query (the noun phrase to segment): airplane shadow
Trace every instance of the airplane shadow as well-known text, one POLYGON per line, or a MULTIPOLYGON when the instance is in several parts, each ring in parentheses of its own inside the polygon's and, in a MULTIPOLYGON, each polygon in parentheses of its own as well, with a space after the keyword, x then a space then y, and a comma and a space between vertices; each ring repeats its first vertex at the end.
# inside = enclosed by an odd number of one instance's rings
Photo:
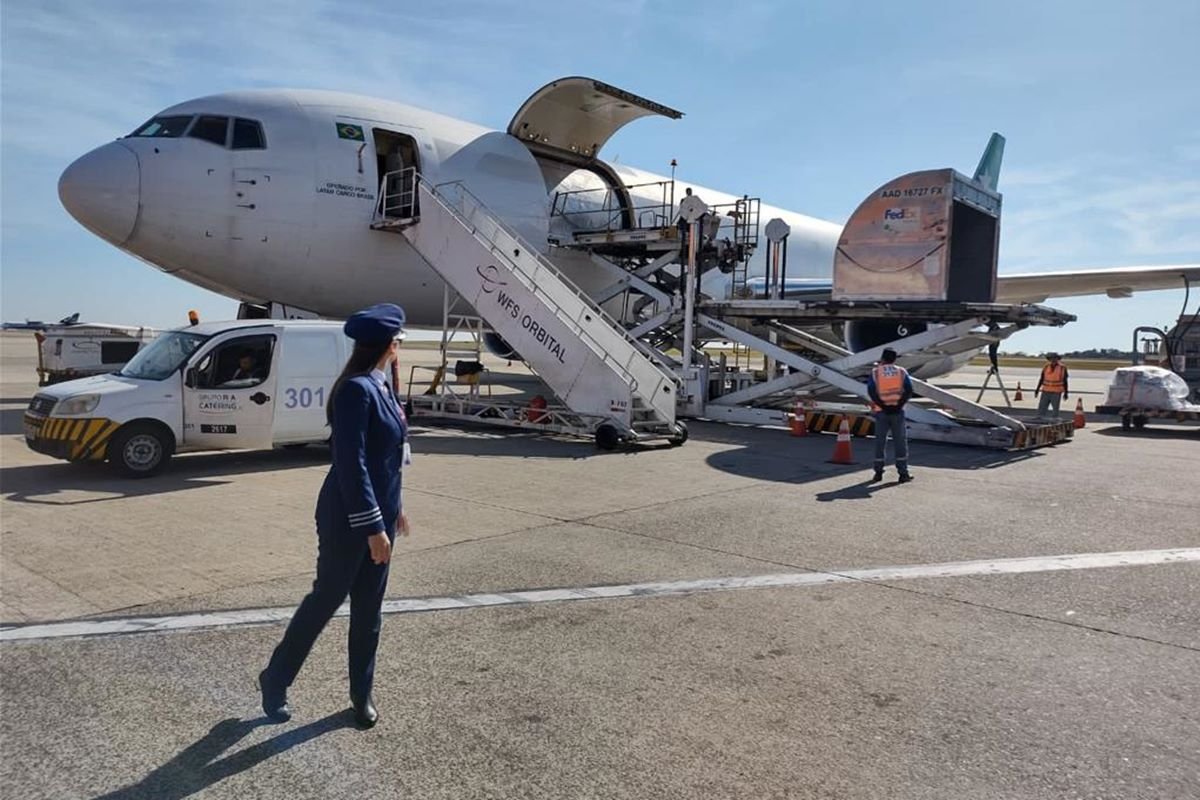
POLYGON ((142 479, 130 479, 115 475, 106 464, 93 462, 79 463, 55 462, 0 468, 0 496, 9 501, 49 505, 79 505, 190 490, 228 483, 236 476, 312 467, 329 463, 329 450, 321 445, 303 448, 254 451, 187 454, 174 458, 161 475, 142 479), (74 499, 59 495, 73 491, 102 492, 105 496, 74 499))
POLYGON ((250 769, 270 758, 329 732, 353 726, 352 713, 346 709, 305 725, 291 729, 264 741, 219 759, 219 755, 261 726, 272 724, 265 718, 246 720, 231 718, 220 721, 203 737, 183 750, 168 762, 154 770, 139 782, 93 798, 93 800, 182 800, 206 789, 229 777, 250 769))
MULTIPOLYGON (((830 464, 836 439, 832 434, 813 434, 803 437, 792 437, 784 430, 699 423, 690 424, 691 440, 733 445, 737 447, 708 455, 706 461, 708 465, 721 471, 758 480, 800 484, 840 475, 867 473, 873 469, 874 438, 857 438, 852 439, 853 465, 830 464)), ((1040 450, 1002 451, 914 441, 910 441, 910 464, 915 470, 921 467, 961 470, 995 469, 1045 456, 1040 450)), ((865 483, 817 496, 822 500, 849 499, 869 499, 879 489, 896 485, 893 478, 891 483, 869 485, 865 483)), ((889 475, 893 475, 890 444, 888 449, 889 475)))

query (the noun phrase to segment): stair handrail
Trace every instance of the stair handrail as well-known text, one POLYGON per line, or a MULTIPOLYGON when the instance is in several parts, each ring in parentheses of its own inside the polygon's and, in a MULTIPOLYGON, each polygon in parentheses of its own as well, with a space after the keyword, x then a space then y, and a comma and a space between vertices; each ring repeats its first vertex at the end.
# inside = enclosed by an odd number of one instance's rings
MULTIPOLYGON (((418 175, 418 181, 425 184, 435 198, 473 232, 483 237, 496 254, 515 264, 515 260, 500 248, 494 237, 481 230, 471 211, 457 206, 444 190, 452 187, 472 203, 483 218, 519 245, 534 258, 538 266, 548 272, 567 287, 589 311, 606 324, 636 351, 645 357, 641 343, 629 336, 627 331, 609 315, 584 291, 517 232, 495 214, 459 180, 432 184, 418 175)), ((517 266, 519 271, 532 283, 531 289, 545 299, 559 318, 568 323, 602 360, 621 372, 635 393, 640 385, 627 366, 614 358, 583 326, 580 321, 571 317, 548 295, 540 290, 533 276, 517 266)), ((674 378, 657 365, 653 364, 660 379, 674 382, 674 378)))

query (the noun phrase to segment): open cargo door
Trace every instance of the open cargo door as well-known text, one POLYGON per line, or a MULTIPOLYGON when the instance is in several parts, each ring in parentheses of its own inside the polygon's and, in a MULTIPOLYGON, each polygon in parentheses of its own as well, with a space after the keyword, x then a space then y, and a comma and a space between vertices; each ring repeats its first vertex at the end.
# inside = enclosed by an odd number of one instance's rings
POLYGON ((525 143, 532 150, 557 157, 565 161, 579 163, 591 160, 617 131, 635 119, 655 115, 677 120, 684 115, 679 111, 599 81, 583 77, 566 77, 550 83, 535 92, 519 109, 508 126, 507 132, 525 143))

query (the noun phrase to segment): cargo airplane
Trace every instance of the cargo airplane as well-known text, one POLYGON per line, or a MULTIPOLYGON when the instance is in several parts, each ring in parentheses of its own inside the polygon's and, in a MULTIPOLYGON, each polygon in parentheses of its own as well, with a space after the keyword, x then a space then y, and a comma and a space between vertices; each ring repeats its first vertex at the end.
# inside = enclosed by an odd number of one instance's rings
MULTIPOLYGON (((336 319, 383 298, 403 303, 413 326, 441 326, 444 283, 406 238, 371 229, 390 175, 410 167, 435 184, 460 181, 496 215, 541 249, 586 292, 612 282, 583 253, 550 246, 583 227, 672 225, 678 209, 673 179, 600 159, 599 152, 612 135, 634 119, 654 115, 678 119, 680 112, 595 80, 566 77, 537 90, 517 111, 506 130, 494 130, 395 102, 327 91, 265 90, 234 92, 189 100, 161 111, 129 134, 81 156, 60 176, 59 196, 68 213, 94 234, 166 273, 249 304, 289 307, 336 319)), ((1000 275, 997 302, 1040 302, 1052 297, 1098 294, 1120 297, 1136 291, 1175 288, 1200 278, 1200 264, 1000 275)), ((759 219, 781 218, 789 225, 788 294, 827 293, 840 224, 762 204, 759 219)), ((857 352, 926 328, 919 319, 897 328, 897 324, 852 322, 837 333, 848 348, 857 352)), ((968 356, 933 359, 917 371, 925 377, 950 371, 968 356)), ((709 204, 735 203, 740 197, 689 183, 691 190, 709 204)), ((703 283, 705 293, 723 297, 730 277, 711 269, 703 283)), ((751 259, 749 273, 762 283, 767 248, 761 246, 751 259)), ((503 355, 507 345, 493 336, 488 348, 503 355)), ((997 157, 986 167, 993 183, 1000 165, 997 157)))

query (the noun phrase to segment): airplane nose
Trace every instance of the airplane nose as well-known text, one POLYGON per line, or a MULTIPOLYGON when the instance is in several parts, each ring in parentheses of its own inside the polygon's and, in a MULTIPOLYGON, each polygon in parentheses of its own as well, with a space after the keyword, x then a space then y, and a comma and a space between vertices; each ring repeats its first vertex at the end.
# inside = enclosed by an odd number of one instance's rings
POLYGON ((61 203, 78 222, 99 236, 119 246, 131 237, 138 216, 140 187, 140 169, 137 157, 129 148, 115 142, 102 146, 84 155, 68 166, 59 179, 58 190, 61 203))

